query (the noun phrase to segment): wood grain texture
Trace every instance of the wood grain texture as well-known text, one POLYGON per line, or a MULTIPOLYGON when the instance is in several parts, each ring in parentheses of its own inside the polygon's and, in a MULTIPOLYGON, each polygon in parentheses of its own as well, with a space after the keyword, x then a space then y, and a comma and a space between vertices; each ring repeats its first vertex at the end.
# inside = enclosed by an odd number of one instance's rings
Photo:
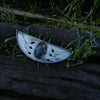
POLYGON ((32 98, 29 100, 31 100, 34 98, 36 98, 40 100, 40 98, 50 99, 69 100, 74 100, 82 100, 86 99, 87 100, 99 100, 100 98, 100 62, 96 60, 92 59, 85 64, 81 66, 79 66, 72 68, 67 69, 64 65, 65 65, 65 62, 64 62, 57 64, 53 64, 48 67, 47 68, 45 64, 40 64, 40 68, 37 68, 36 63, 37 62, 33 62, 27 59, 27 61, 22 58, 13 57, 7 56, 0 56, 0 91, 2 91, 0 95, 9 96, 11 96, 13 99, 15 96, 15 99, 18 95, 18 97, 26 100, 28 98, 32 98), (25 95, 26 99, 24 97, 25 95))
MULTIPOLYGON (((4 23, 0 23, 0 41, 2 41, 2 42, 6 39, 13 36, 16 36, 16 29, 22 31, 24 31, 29 28, 29 34, 31 35, 39 38, 40 36, 40 39, 46 38, 47 43, 49 39, 51 39, 51 43, 55 43, 53 44, 57 45, 61 46, 62 42, 64 47, 65 46, 73 40, 79 37, 78 36, 78 35, 76 30, 70 29, 72 30, 68 29, 59 29, 49 28, 42 26, 35 25, 27 26, 15 25, 4 23)), ((89 34, 88 34, 85 32, 83 32, 79 31, 80 36, 87 35, 89 38, 89 34)), ((97 39, 96 39, 100 47, 100 36, 98 36, 97 39)), ((16 38, 15 40, 9 42, 11 43, 16 42, 16 38)), ((73 44, 74 47, 76 44, 73 44)))

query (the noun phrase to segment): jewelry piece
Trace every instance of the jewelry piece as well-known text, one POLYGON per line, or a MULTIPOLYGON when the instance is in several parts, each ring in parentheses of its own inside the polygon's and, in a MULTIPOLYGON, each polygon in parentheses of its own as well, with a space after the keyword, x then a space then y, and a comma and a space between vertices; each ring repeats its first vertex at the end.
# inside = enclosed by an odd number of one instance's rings
POLYGON ((20 48, 26 56, 33 60, 43 63, 55 63, 60 62, 68 58, 72 55, 72 52, 66 49, 64 49, 55 45, 54 45, 42 40, 30 35, 26 34, 25 33, 20 31, 16 31, 17 42, 20 48))

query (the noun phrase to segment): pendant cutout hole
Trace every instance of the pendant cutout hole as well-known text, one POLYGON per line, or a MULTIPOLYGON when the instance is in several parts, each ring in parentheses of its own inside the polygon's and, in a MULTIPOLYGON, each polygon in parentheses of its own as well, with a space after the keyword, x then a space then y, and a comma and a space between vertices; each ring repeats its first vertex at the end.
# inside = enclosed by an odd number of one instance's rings
POLYGON ((32 49, 32 47, 28 47, 31 49, 32 49))
POLYGON ((47 61, 50 61, 50 59, 47 59, 47 61))
POLYGON ((52 54, 49 54, 49 56, 52 56, 52 54))
POLYGON ((31 54, 31 52, 28 52, 28 54, 31 54))
POLYGON ((52 49, 53 54, 54 53, 54 49, 52 49))
POLYGON ((32 41, 31 44, 32 44, 36 43, 32 41))

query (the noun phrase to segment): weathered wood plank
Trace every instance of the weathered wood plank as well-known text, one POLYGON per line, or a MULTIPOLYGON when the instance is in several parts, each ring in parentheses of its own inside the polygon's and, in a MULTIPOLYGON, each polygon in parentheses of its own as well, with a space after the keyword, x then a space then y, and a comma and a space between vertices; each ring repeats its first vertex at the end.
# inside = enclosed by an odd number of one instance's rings
MULTIPOLYGON (((45 15, 34 13, 29 12, 15 9, 7 8, 9 9, 7 9, 9 13, 15 12, 13 13, 18 16, 23 16, 24 17, 25 16, 29 18, 33 18, 31 19, 36 18, 44 19, 48 20, 57 21, 57 19, 45 16, 45 15)), ((5 13, 6 13, 6 9, 4 7, 0 6, 0 12, 1 14, 3 10, 2 10, 3 8, 5 13)))
POLYGON ((65 62, 57 64, 53 64, 48 67, 47 68, 45 64, 40 64, 40 68, 37 68, 36 63, 29 60, 25 60, 22 58, 13 57, 5 56, 0 56, 0 91, 7 91, 11 92, 11 93, 7 95, 10 96, 15 95, 16 98, 16 92, 19 96, 23 96, 26 95, 30 97, 36 97, 50 99, 50 98, 55 99, 59 99, 63 100, 64 99, 73 100, 74 97, 74 100, 85 100, 83 99, 90 100, 88 99, 95 100, 99 100, 100 98, 100 65, 99 61, 91 61, 81 66, 77 66, 76 68, 72 68, 68 69, 64 66, 65 62), (13 94, 12 95, 12 90, 15 93, 13 94))
MULTIPOLYGON (((57 45, 61 46, 62 42, 64 47, 65 46, 73 40, 77 38, 78 36, 77 31, 72 29, 73 30, 67 29, 59 29, 49 28, 42 26, 32 25, 27 27, 25 26, 15 25, 4 23, 0 23, 0 41, 4 41, 5 39, 16 35, 16 29, 20 30, 24 30, 25 32, 26 28, 29 28, 30 33, 28 34, 35 36, 39 38, 39 36, 42 40, 45 36, 46 37, 46 41, 49 41, 47 40, 51 39, 51 43, 53 43, 57 45)), ((79 34, 80 36, 87 35, 89 36, 90 35, 85 32, 80 32, 79 30, 79 34)), ((100 47, 100 36, 98 36, 96 40, 98 43, 99 44, 98 47, 100 47)), ((12 43, 16 41, 16 40, 10 42, 12 42, 12 43)), ((72 45, 75 46, 75 44, 72 45)))

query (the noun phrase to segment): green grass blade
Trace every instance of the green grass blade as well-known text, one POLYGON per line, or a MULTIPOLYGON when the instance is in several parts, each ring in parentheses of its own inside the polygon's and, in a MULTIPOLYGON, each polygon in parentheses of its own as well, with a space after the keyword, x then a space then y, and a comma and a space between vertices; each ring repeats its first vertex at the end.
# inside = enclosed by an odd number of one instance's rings
POLYGON ((79 40, 81 41, 85 36, 80 37, 82 38, 79 37, 69 43, 65 48, 65 49, 69 47, 75 43, 79 40))
POLYGON ((16 36, 8 38, 4 41, 6 43, 11 40, 16 39, 16 36))

